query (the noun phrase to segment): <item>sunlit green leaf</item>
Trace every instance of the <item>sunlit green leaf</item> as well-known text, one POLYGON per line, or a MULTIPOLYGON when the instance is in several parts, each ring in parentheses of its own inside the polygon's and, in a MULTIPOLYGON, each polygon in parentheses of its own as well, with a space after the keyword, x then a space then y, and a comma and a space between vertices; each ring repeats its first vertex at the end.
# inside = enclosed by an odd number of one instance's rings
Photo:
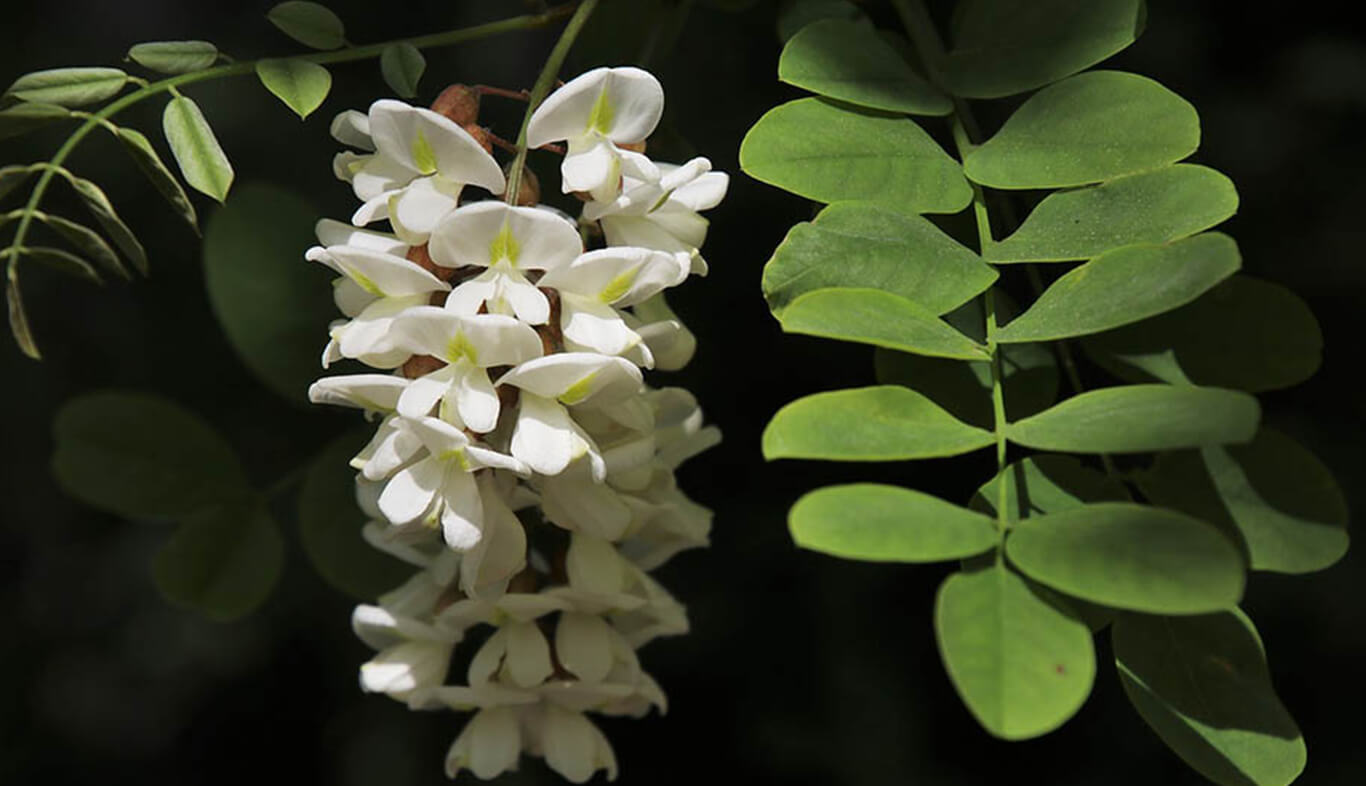
POLYGON ((425 70, 426 62, 420 50, 408 43, 398 43, 385 48, 381 56, 381 73, 386 83, 399 97, 410 98, 416 95, 419 81, 425 70))
POLYGON ((239 498, 249 491, 236 454, 205 420, 168 399, 143 394, 108 391, 84 395, 67 401, 54 419, 53 471, 63 490, 88 504, 129 517, 179 517, 209 505, 239 498))
POLYGON ((1042 450, 1099 453, 1146 452, 1250 441, 1255 433, 1260 412, 1256 399, 1248 394, 1225 389, 1156 384, 1113 387, 1084 392, 1066 400, 1041 413, 1007 425, 1005 434, 1012 442, 1042 450))
POLYGON ((1177 512, 1137 504, 1113 502, 1092 504, 1028 519, 1012 530, 1006 540, 1007 557, 1027 576, 1059 591, 1114 608, 1170 614, 1195 614, 1230 608, 1240 600, 1244 584, 1243 558, 1237 547, 1213 526, 1177 512))
POLYGON ((1331 473, 1313 453, 1281 433, 1264 427, 1250 444, 1161 455, 1155 467, 1139 476, 1140 486, 1153 503, 1174 508, 1222 526, 1245 544, 1252 569, 1289 573, 1304 573, 1324 569, 1342 558, 1349 544, 1347 504, 1331 473))
POLYGON ((1174 163, 1195 152, 1200 138, 1198 117, 1192 105, 1153 80, 1130 73, 1095 70, 1066 79, 1036 93, 1010 117, 1000 131, 966 156, 963 167, 968 177, 985 186, 1007 189, 1057 188, 1089 184, 1174 163))
POLYGON ((950 456, 971 451, 994 443, 994 436, 989 432, 958 421, 925 396, 903 387, 878 386, 813 394, 790 403, 777 412, 763 433, 762 448, 766 459, 799 458, 857 461, 886 461, 950 456))
POLYGON ((87 261, 67 251, 58 248, 35 246, 28 246, 23 249, 23 255, 61 273, 86 280, 97 284, 102 283, 102 278, 96 269, 87 261))
POLYGON ((1142 30, 1144 19, 1143 0, 966 0, 958 11, 954 45, 943 66, 943 80, 954 93, 971 98, 996 98, 1043 87, 1095 64, 1129 46, 1142 30))
POLYGON ((157 190, 169 201, 176 212, 198 233, 198 223, 197 214, 187 194, 175 177, 165 165, 148 138, 137 130, 120 127, 119 138, 140 169, 144 172, 157 190))
POLYGON ((1005 325, 996 335, 997 342, 1008 343, 1052 340, 1101 332, 1167 312, 1190 302, 1236 272, 1242 262, 1236 244, 1226 234, 1209 232, 1169 244, 1127 246, 1106 253, 1066 273, 1052 284, 1024 314, 1005 325))
POLYGON ((133 46, 128 53, 129 58, 148 69, 162 73, 173 74, 187 73, 206 69, 214 65, 218 58, 219 54, 216 46, 210 42, 198 40, 141 43, 133 46))
POLYGON ((840 557, 870 561, 931 562, 969 557, 987 551, 997 543, 997 532, 991 519, 919 491, 895 486, 875 484, 852 484, 827 487, 805 494, 789 512, 789 525, 794 540, 799 546, 840 557))
MULTIPOLYGON (((44 223, 55 231, 97 264, 127 279, 132 277, 124 266, 111 246, 95 231, 76 222, 53 214, 40 214, 44 223)), ((99 275, 94 275, 97 281, 99 275)))
POLYGON ((253 611, 266 600, 281 574, 284 561, 284 543, 276 525, 262 501, 250 500, 242 504, 208 508, 190 515, 155 556, 152 563, 153 576, 160 591, 172 602, 195 610, 215 620, 226 621, 237 619, 253 611))
POLYGON ((11 138, 45 126, 54 121, 71 117, 72 113, 69 109, 55 104, 39 103, 21 103, 0 111, 0 140, 11 138))
POLYGON ((874 289, 831 288, 812 291, 797 297, 779 315, 784 331, 863 343, 928 356, 964 359, 981 359, 989 356, 987 350, 936 317, 934 313, 903 297, 874 289))
POLYGON ((24 101, 59 105, 65 107, 76 107, 103 101, 117 95, 130 78, 121 69, 102 67, 76 67, 44 70, 30 73, 20 77, 7 89, 5 95, 24 101))
POLYGON ((846 200, 871 200, 909 211, 931 213, 957 213, 969 204, 972 194, 961 167, 924 130, 906 117, 849 109, 815 98, 805 98, 783 104, 767 112, 747 133, 740 148, 741 169, 754 178, 819 202, 846 200))
POLYGON ((1122 177, 1094 186, 1050 194, 1034 209, 1018 230, 1001 242, 988 245, 985 256, 991 262, 1067 261, 1092 258, 1117 247, 1133 244, 1165 243, 1186 237, 1216 225, 1233 215, 1239 202, 1233 183, 1218 171, 1196 165, 1180 164, 1148 172, 1122 177))
POLYGON ((1006 520, 1014 522, 1027 518, 1079 508, 1089 503, 1106 501, 1121 502, 1131 500, 1123 484, 1094 469, 1087 467, 1074 457, 1062 455, 1037 455, 1009 465, 994 478, 983 485, 973 497, 971 507, 995 516, 1000 495, 1004 492, 1006 520))
POLYGON ((220 202, 225 199, 234 177, 233 169, 197 104, 187 97, 179 96, 169 101, 163 114, 163 130, 183 176, 190 186, 220 202))
POLYGON ((264 59, 257 62, 255 68, 258 78, 267 89, 303 119, 319 107, 325 99, 331 87, 331 75, 324 67, 301 59, 264 59))
POLYGON ((371 601, 383 593, 401 584, 412 572, 411 567, 375 549, 363 540, 361 532, 367 518, 357 506, 355 495, 355 472, 347 463, 365 444, 367 435, 352 433, 338 438, 314 459, 308 470, 298 496, 299 533, 301 545, 316 570, 333 587, 359 600, 371 601))
POLYGON ((837 19, 849 21, 865 19, 863 12, 856 6, 846 0, 785 0, 777 16, 777 33, 780 40, 786 42, 811 23, 824 19, 837 19))
POLYGON ((804 292, 831 287, 877 288, 904 297, 937 314, 952 310, 984 291, 998 277, 994 269, 923 217, 867 202, 838 202, 825 207, 813 221, 795 224, 764 268, 762 286, 771 308, 778 314, 793 299, 804 292))
POLYGON ((204 246, 205 280, 211 305, 227 337, 247 366, 268 386, 283 397, 302 404, 308 386, 318 373, 318 354, 326 339, 326 323, 336 314, 325 268, 303 262, 303 254, 313 242, 312 229, 320 210, 293 192, 260 184, 247 184, 207 221, 204 246))
POLYGON ((1262 643, 1250 620, 1238 609, 1198 616, 1169 617, 1126 614, 1116 621, 1113 636, 1116 663, 1126 694, 1144 720, 1185 762, 1219 786, 1286 786, 1296 780, 1306 765, 1306 748, 1301 733, 1275 692, 1262 643))
POLYGON ((1055 729, 1076 713, 1089 695, 1095 674, 1095 657, 1090 630, 1057 598, 1043 596, 1002 564, 975 571, 954 573, 941 585, 935 603, 935 628, 941 654, 949 677, 973 716, 994 736, 1014 740, 1036 737, 1055 729))
POLYGON ((91 181, 68 174, 66 178, 81 199, 84 205, 113 241, 126 258, 145 276, 149 271, 148 262, 145 248, 118 214, 102 189, 91 181))
POLYGON ((275 5, 266 15, 269 21, 288 36, 301 43, 314 49, 327 50, 340 48, 346 43, 343 23, 330 9, 317 3, 292 0, 275 5))
POLYGON ((1168 351, 1184 373, 1193 383, 1259 392, 1289 387, 1308 379, 1319 368, 1324 340, 1313 313, 1301 298, 1282 286, 1238 274, 1180 309, 1125 327, 1087 337, 1082 345, 1090 356, 1109 371, 1128 381, 1151 381, 1152 377, 1165 378, 1150 361, 1168 351))
POLYGON ((780 80, 821 95, 860 106, 886 111, 928 115, 946 115, 952 111, 952 101, 928 83, 870 26, 864 23, 834 19, 813 22, 787 42, 779 61, 778 72, 780 80))

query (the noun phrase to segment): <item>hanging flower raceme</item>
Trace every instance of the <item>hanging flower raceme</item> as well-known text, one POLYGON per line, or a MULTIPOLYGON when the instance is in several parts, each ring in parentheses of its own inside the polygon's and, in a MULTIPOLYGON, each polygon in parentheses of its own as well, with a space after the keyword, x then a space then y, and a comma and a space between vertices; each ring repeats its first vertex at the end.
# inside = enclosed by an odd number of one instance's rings
POLYGON ((345 318, 333 323, 322 362, 352 359, 379 371, 320 379, 309 391, 312 401, 362 409, 378 421, 374 438, 354 459, 358 502, 371 519, 362 533, 369 544, 415 567, 411 580, 353 614, 355 633, 377 652, 361 669, 361 687, 420 708, 473 713, 447 753, 446 772, 489 778, 517 767, 523 753, 539 757, 571 782, 583 782, 600 770, 615 779, 618 758, 589 714, 640 716, 667 705, 662 689, 643 668, 636 650, 654 638, 688 631, 685 608, 647 573, 679 552, 707 544, 711 514, 680 491, 673 474, 680 463, 720 440, 684 389, 648 387, 641 369, 683 367, 696 343, 663 299, 664 291, 707 269, 698 251, 707 229, 698 212, 719 204, 728 182, 701 157, 680 166, 653 163, 642 151, 662 112, 663 93, 655 77, 637 68, 603 68, 581 75, 550 95, 529 119, 528 144, 566 142, 562 190, 588 200, 578 221, 553 208, 467 198, 467 184, 498 194, 506 187, 500 166, 478 139, 489 137, 466 108, 458 118, 388 100, 335 119, 333 136, 368 153, 341 153, 334 168, 364 202, 352 220, 357 226, 388 219, 392 235, 324 219, 308 258, 335 270, 334 299, 345 318), (606 246, 585 248, 584 238, 605 238, 606 246))

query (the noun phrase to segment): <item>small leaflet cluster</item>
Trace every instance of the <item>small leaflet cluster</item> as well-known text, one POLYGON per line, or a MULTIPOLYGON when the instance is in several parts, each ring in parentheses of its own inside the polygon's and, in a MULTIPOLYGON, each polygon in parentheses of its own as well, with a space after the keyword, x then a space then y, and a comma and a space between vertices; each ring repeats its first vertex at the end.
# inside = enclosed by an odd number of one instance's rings
POLYGON ((368 542, 416 568, 408 582, 353 612, 353 630, 378 652, 361 669, 361 687, 419 708, 473 712, 445 759, 449 777, 467 769, 484 780, 517 767, 522 752, 539 757, 571 782, 584 782, 600 769, 614 779, 618 766, 611 746, 586 713, 639 716, 666 706, 661 687, 642 669, 636 650, 658 636, 687 632, 686 609, 647 573, 682 550, 707 545, 711 514, 676 488, 675 467, 720 440, 687 390, 646 386, 641 369, 675 370, 689 362, 696 341, 669 309, 662 292, 707 269, 699 250, 708 227, 700 212, 721 202, 729 181, 702 157, 678 166, 653 162, 642 151, 664 108, 662 87, 651 74, 636 68, 599 68, 564 84, 536 109, 526 128, 529 147, 563 144, 562 186, 586 203, 578 219, 541 203, 530 171, 507 179, 477 121, 479 93, 463 86, 448 88, 428 110, 389 99, 336 117, 332 135, 359 152, 340 152, 334 167, 363 203, 349 224, 323 219, 307 258, 335 270, 335 303, 345 317, 332 324, 322 364, 355 359, 379 372, 322 378, 309 389, 312 401, 362 408, 379 420, 373 440, 353 459, 359 503, 372 519, 363 531, 368 542), (510 181, 521 184, 515 200, 467 198, 476 189, 503 195, 510 181), (387 219, 393 234, 358 228, 387 219))

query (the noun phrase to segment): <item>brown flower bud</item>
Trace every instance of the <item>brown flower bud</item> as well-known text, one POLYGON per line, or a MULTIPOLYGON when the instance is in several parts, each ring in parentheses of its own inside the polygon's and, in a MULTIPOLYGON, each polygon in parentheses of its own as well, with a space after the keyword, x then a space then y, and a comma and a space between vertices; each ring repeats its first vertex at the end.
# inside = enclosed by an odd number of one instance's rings
POLYGON ((442 266, 435 263, 429 253, 428 244, 424 244, 411 247, 406 255, 407 259, 443 281, 449 281, 456 275, 456 269, 442 266))
POLYGON ((459 125, 464 126, 477 123, 479 112, 480 98, 479 93, 469 86, 461 84, 452 84, 440 93, 430 106, 431 110, 448 118, 459 125))
POLYGON ((516 202, 517 206, 533 206, 539 203, 540 197, 539 177, 528 167, 523 166, 522 175, 520 180, 516 202))
POLYGON ((488 153, 492 154, 493 145, 489 131, 476 123, 469 123, 462 126, 464 130, 470 134, 485 150, 488 153))
POLYGON ((426 355, 415 355, 402 365, 401 372, 405 378, 414 379, 423 376, 447 365, 443 360, 434 356, 426 355))
POLYGON ((641 141, 630 143, 623 143, 616 145, 622 149, 627 150, 642 154, 646 153, 647 145, 647 140, 639 140, 641 141))

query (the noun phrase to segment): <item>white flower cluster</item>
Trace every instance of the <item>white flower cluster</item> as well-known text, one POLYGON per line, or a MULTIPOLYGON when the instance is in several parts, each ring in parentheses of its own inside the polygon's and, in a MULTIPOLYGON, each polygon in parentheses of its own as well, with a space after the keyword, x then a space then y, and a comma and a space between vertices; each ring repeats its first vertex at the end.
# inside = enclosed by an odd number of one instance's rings
POLYGON ((677 490, 674 468, 720 440, 687 390, 645 386, 641 368, 678 369, 690 359, 695 341, 663 302, 662 291, 707 268, 698 251, 708 226, 698 212, 720 203, 729 182, 702 157, 677 167, 653 162, 639 150, 660 119, 664 97, 657 79, 637 68, 602 68, 584 74, 556 90, 533 114, 527 130, 531 147, 564 142, 563 189, 586 201, 578 221, 548 206, 460 199, 467 185, 502 195, 505 175, 470 120, 387 100, 337 117, 333 136, 362 152, 341 152, 334 167, 363 203, 349 224, 323 219, 307 257, 336 271, 335 302, 346 318, 333 323, 322 364, 348 358, 388 372, 322 378, 309 389, 312 401, 362 408, 379 419, 375 438, 353 459, 368 542, 419 569, 407 583, 353 613, 353 628, 378 654, 361 668, 361 685, 419 708, 475 711, 446 758, 448 776, 467 769, 484 780, 516 767, 524 750, 577 784, 601 769, 616 777, 615 753, 585 712, 638 716, 665 705, 664 694, 639 663, 635 650, 656 636, 683 633, 688 626, 684 608, 647 573, 681 550, 707 544, 711 513, 677 490), (355 228, 387 218, 393 234, 355 228), (600 236, 606 247, 586 251, 583 239, 600 236))

